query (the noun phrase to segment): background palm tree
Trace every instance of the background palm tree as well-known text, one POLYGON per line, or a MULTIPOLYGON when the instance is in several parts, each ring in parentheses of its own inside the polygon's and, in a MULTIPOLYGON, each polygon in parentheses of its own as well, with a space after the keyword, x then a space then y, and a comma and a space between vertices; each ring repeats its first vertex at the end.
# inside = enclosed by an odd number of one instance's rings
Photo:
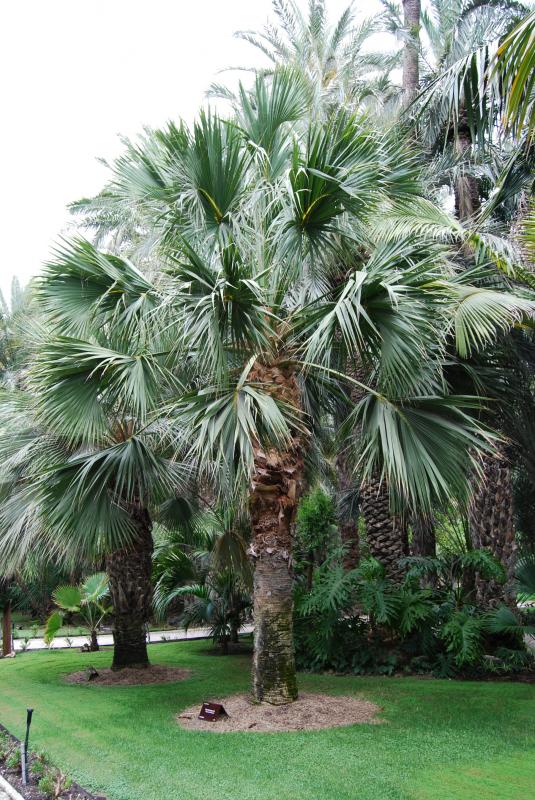
POLYGON ((421 0, 402 0, 404 32, 406 39, 403 50, 403 71, 402 75, 403 105, 408 108, 416 97, 419 86, 420 31, 421 21, 421 0))
MULTIPOLYGON (((423 241, 383 241, 373 225, 373 208, 391 209, 404 196, 406 216, 418 185, 410 155, 405 162, 398 142, 379 136, 359 121, 339 113, 323 125, 304 126, 302 80, 284 69, 268 80, 257 79, 253 93, 242 90, 237 126, 211 115, 203 116, 190 135, 181 127, 180 147, 176 146, 175 129, 156 132, 139 153, 132 150, 116 167, 115 186, 126 196, 129 185, 145 204, 159 203, 158 225, 173 284, 167 306, 178 309, 180 341, 202 376, 199 388, 180 396, 169 412, 191 443, 190 457, 225 479, 218 488, 248 483, 252 531, 251 552, 255 567, 255 652, 253 672, 255 697, 278 704, 296 697, 292 636, 292 581, 290 570, 293 517, 305 477, 305 458, 314 434, 313 419, 307 415, 313 397, 322 413, 329 414, 342 386, 354 386, 355 380, 337 368, 351 357, 366 358, 377 372, 376 389, 363 386, 365 395, 351 416, 350 427, 365 432, 360 437, 362 475, 380 474, 408 505, 462 491, 468 456, 464 445, 477 441, 477 431, 459 409, 462 400, 443 397, 439 340, 456 318, 458 338, 474 343, 475 304, 470 289, 451 284, 443 247, 423 241), (454 315, 438 331, 438 307, 454 315), (428 454, 424 460, 406 459, 409 448, 428 454), (334 263, 335 274, 344 278, 330 281, 334 263), (443 305, 445 291, 453 302, 443 305)), ((496 292, 477 296, 500 310, 489 331, 511 317, 496 292)))
MULTIPOLYGON (((388 101, 391 88, 388 74, 399 61, 398 54, 381 52, 369 48, 370 38, 379 28, 379 17, 370 17, 357 22, 353 3, 349 3, 336 22, 330 22, 326 3, 322 0, 311 0, 305 14, 295 0, 273 0, 274 22, 270 22, 261 31, 239 31, 235 35, 251 44, 267 58, 269 66, 258 71, 263 75, 269 75, 282 66, 289 66, 299 74, 306 89, 307 105, 313 115, 327 115, 341 107, 353 110, 365 108, 375 110, 388 101)), ((232 93, 224 86, 214 83, 209 94, 234 99, 232 93)))
POLYGON ((45 323, 28 378, 28 393, 13 392, 2 406, 4 418, 12 423, 15 412, 18 422, 1 436, 4 474, 1 543, 5 568, 22 563, 30 551, 52 554, 68 563, 105 558, 114 612, 114 669, 148 664, 144 627, 151 613, 152 528, 151 511, 185 486, 185 472, 161 445, 161 430, 151 425, 151 415, 163 391, 176 386, 176 379, 164 366, 158 352, 165 338, 147 327, 146 316, 156 303, 156 290, 132 265, 115 257, 102 255, 86 242, 80 240, 60 250, 39 281, 36 294, 45 323))

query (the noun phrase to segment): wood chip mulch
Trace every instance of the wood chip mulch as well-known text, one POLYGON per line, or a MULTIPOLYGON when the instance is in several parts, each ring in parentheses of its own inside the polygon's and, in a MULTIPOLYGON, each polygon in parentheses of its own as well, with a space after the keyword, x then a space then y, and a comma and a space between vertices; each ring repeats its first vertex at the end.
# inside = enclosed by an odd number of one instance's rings
POLYGON ((201 703, 184 710, 175 719, 184 729, 222 733, 233 732, 260 732, 269 733, 295 731, 308 731, 366 723, 379 723, 383 721, 376 717, 382 708, 371 702, 354 696, 334 696, 310 693, 301 693, 297 701, 286 705, 278 706, 253 702, 250 696, 242 694, 218 699, 209 699, 223 705, 228 715, 213 722, 198 719, 201 703))
POLYGON ((175 682, 187 679, 191 674, 191 670, 155 665, 142 669, 127 668, 117 671, 109 669, 97 669, 98 675, 88 682, 87 675, 87 670, 78 671, 66 676, 65 681, 71 684, 118 686, 145 685, 151 684, 175 682))

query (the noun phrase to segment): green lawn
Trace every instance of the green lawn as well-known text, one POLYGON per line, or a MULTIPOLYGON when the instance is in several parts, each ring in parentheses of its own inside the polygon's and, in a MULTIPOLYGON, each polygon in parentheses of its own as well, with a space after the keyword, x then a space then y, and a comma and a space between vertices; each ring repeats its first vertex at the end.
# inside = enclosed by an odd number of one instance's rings
POLYGON ((84 785, 107 794, 113 800, 201 800, 211 796, 226 800, 372 800, 533 800, 535 793, 535 686, 501 683, 466 683, 432 680, 315 676, 300 676, 300 686, 330 693, 357 693, 381 705, 385 724, 356 726, 309 733, 275 734, 218 734, 185 732, 174 722, 174 715, 187 705, 248 688, 249 660, 246 656, 208 656, 209 642, 155 644, 149 649, 154 662, 191 667, 193 676, 181 683, 140 687, 73 686, 62 683, 62 675, 92 663, 105 666, 110 663, 110 651, 85 656, 71 651, 28 653, 0 662, 0 721, 21 736, 27 705, 35 708, 32 745, 44 749, 84 785))

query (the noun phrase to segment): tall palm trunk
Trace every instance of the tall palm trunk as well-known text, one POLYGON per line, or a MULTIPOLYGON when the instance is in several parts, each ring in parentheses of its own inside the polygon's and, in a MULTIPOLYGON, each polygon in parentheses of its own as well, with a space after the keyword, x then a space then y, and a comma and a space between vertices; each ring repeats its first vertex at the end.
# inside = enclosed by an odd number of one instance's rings
MULTIPOLYGON (((348 510, 345 503, 341 501, 338 518, 341 540, 344 547, 344 567, 349 570, 357 566, 360 553, 358 527, 357 523, 358 515, 358 509, 354 512, 352 508, 348 510)), ((340 496, 352 494, 357 490, 355 475, 346 452, 342 449, 336 459, 336 467, 338 490, 340 496)), ((362 363, 350 357, 346 365, 346 374, 355 381, 366 384, 368 376, 362 363)), ((364 390, 356 384, 352 384, 348 394, 349 405, 356 406, 364 396, 364 390)))
MULTIPOLYGON (((497 457, 487 455, 483 457, 483 472, 481 476, 475 473, 472 479, 472 489, 469 516, 469 530, 472 547, 489 549, 503 565, 507 576, 505 586, 495 581, 486 581, 476 574, 475 579, 476 596, 478 601, 484 605, 496 605, 504 601, 514 606, 515 602, 512 584, 516 556, 515 533, 513 519, 513 492, 510 466, 504 453, 499 453, 497 457)), ((467 221, 479 210, 481 203, 478 181, 473 176, 465 175, 458 178, 455 185, 455 202, 456 214, 460 221, 467 221)), ((456 133, 455 145, 459 154, 465 154, 471 146, 471 138, 466 109, 462 107, 456 133)))
POLYGON ((8 599, 4 604, 3 611, 2 634, 2 654, 4 657, 10 655, 12 651, 12 626, 11 607, 11 603, 8 599))
MULTIPOLYGON (((344 565, 345 569, 350 570, 357 566, 359 559, 359 548, 358 529, 356 520, 358 512, 358 509, 356 513, 343 507, 338 513, 338 521, 341 540, 344 547, 344 565)), ((339 494, 343 496, 355 492, 355 480, 353 472, 344 453, 340 453, 336 460, 336 465, 338 489, 339 494)), ((340 505, 344 506, 343 501, 340 505)))
POLYGON ((403 96, 403 104, 405 108, 413 101, 417 94, 419 86, 419 47, 420 41, 419 36, 421 8, 421 0, 402 0, 403 5, 404 27, 407 33, 403 54, 402 84, 403 96))
POLYGON ((149 665, 146 641, 146 631, 145 626, 150 617, 152 598, 152 587, 151 580, 153 543, 150 518, 146 509, 135 509, 132 514, 137 534, 129 547, 111 553, 107 556, 106 565, 110 586, 110 593, 114 611, 114 623, 113 627, 114 649, 112 669, 119 670, 126 667, 143 668, 149 665))
POLYGON ((412 556, 432 557, 436 556, 435 522, 432 514, 419 513, 421 514, 415 514, 411 521, 412 534, 412 540, 410 550, 412 556))
POLYGON ((407 526, 399 516, 392 515, 390 507, 388 488, 383 478, 382 482, 378 477, 363 484, 361 491, 361 509, 366 527, 368 545, 371 555, 381 562, 384 566, 388 577, 395 581, 400 581, 405 573, 399 564, 399 560, 408 555, 408 539, 407 526))
MULTIPOLYGON (((455 198, 455 209, 457 218, 461 221, 468 221, 479 209, 481 204, 478 181, 474 176, 468 175, 461 175, 456 179, 454 188, 455 198)), ((457 154, 462 157, 468 154, 472 145, 470 130, 466 109, 463 107, 460 112, 457 129, 454 135, 454 144, 457 154)))
POLYGON ((513 582, 516 548, 513 515, 511 468, 504 453, 500 453, 498 457, 490 455, 483 456, 483 475, 474 480, 475 485, 471 501, 469 516, 471 538, 474 547, 488 549, 503 565, 507 578, 504 585, 492 580, 485 580, 476 573, 476 593, 478 602, 487 606, 494 606, 504 602, 516 607, 513 582))
MULTIPOLYGON (((285 704, 297 699, 297 685, 295 667, 293 635, 293 580, 291 569, 293 526, 296 508, 303 481, 304 468, 299 437, 295 436, 291 445, 283 451, 272 448, 264 450, 257 444, 254 454, 254 472, 250 494, 250 506, 252 526, 252 541, 250 550, 254 563, 254 621, 253 692, 255 699, 277 705, 285 704)), ((264 390, 296 408, 300 408, 300 395, 294 372, 289 366, 266 366, 256 362, 250 374, 250 379, 263 385, 264 390)))

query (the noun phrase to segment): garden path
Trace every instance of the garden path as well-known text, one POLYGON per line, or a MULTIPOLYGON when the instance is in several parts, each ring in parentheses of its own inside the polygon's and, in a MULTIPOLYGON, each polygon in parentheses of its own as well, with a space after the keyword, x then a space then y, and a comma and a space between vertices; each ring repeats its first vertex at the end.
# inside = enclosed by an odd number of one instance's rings
MULTIPOLYGON (((150 631, 148 638, 149 643, 154 643, 166 641, 177 641, 210 638, 210 628, 191 628, 187 631, 181 627, 173 630, 150 631)), ((88 641, 87 636, 77 636, 69 637, 70 645, 66 637, 59 636, 55 638, 50 647, 52 649, 60 649, 80 647, 88 641)), ((29 638, 26 650, 42 650, 48 648, 42 637, 29 638)), ((103 633, 98 635, 98 643, 102 646, 109 646, 113 645, 113 637, 111 633, 103 633)), ((24 650, 24 640, 19 639, 14 639, 15 652, 24 650)), ((251 633, 254 627, 250 624, 244 626, 239 633, 251 633)), ((0 794, 0 800, 5 800, 3 799, 0 794)))

